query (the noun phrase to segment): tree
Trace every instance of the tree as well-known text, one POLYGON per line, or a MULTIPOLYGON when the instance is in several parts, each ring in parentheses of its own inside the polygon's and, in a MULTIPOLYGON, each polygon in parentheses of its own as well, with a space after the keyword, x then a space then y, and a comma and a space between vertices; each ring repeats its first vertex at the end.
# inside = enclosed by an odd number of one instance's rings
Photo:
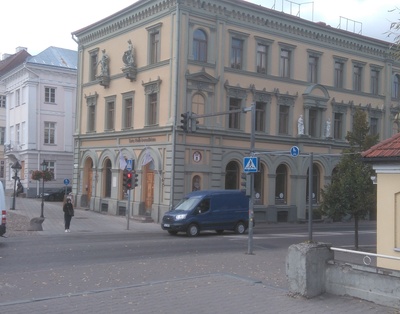
POLYGON ((376 205, 376 194, 375 187, 370 178, 373 173, 371 165, 362 162, 360 153, 365 150, 376 144, 378 140, 378 135, 373 136, 369 134, 369 128, 366 117, 366 113, 359 108, 356 108, 353 121, 353 131, 347 133, 346 139, 349 143, 350 147, 344 151, 332 177, 332 181, 321 191, 322 200, 319 208, 322 214, 327 216, 337 221, 346 216, 350 216, 354 219, 355 227, 355 248, 358 249, 358 228, 359 220, 365 217, 375 209, 376 205))
MULTIPOLYGON (((396 59, 400 59, 400 20, 399 18, 397 22, 391 22, 390 29, 387 33, 386 31, 387 37, 389 37, 394 36, 393 43, 391 47, 394 51, 394 56, 396 59)), ((395 9, 391 10, 391 12, 392 12, 396 10, 400 10, 400 9, 396 7, 395 9)))

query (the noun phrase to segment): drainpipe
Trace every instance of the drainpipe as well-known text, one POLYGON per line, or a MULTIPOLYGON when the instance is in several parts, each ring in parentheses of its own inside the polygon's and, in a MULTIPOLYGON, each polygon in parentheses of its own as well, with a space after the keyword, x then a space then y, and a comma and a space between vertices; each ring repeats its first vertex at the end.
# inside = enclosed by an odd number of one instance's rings
POLYGON ((176 76, 175 85, 175 93, 173 98, 175 103, 173 115, 174 116, 173 120, 172 152, 172 158, 171 181, 171 189, 170 202, 169 206, 171 210, 174 202, 175 170, 176 164, 175 160, 176 150, 176 131, 177 115, 179 104, 179 69, 180 41, 180 15, 179 8, 180 0, 176 1, 176 37, 175 62, 176 76))

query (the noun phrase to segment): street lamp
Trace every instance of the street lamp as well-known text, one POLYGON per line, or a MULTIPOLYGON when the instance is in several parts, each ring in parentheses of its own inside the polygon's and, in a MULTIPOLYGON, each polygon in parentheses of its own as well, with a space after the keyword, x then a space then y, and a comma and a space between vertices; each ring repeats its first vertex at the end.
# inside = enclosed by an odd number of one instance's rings
MULTIPOLYGON (((41 213, 40 217, 43 218, 44 218, 44 183, 45 179, 43 175, 42 176, 42 196, 41 209, 41 213)), ((44 160, 43 161, 41 164, 42 175, 47 169, 48 163, 44 160)))
POLYGON ((22 169, 22 167, 18 161, 18 159, 11 167, 15 172, 13 177, 12 177, 14 180, 14 192, 13 197, 12 210, 15 210, 15 206, 16 190, 16 182, 18 178, 18 170, 22 169))

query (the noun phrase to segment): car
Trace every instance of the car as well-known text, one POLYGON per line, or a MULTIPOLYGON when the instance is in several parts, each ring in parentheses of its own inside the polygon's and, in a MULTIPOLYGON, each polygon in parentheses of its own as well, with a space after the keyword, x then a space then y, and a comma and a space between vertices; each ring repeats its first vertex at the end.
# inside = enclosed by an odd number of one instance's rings
POLYGON ((7 209, 6 205, 4 188, 2 183, 0 180, 0 210, 1 214, 0 227, 0 236, 3 236, 6 232, 6 225, 7 213, 7 209))
POLYGON ((72 191, 72 187, 64 187, 56 190, 50 191, 44 193, 44 200, 49 201, 63 201, 64 199, 64 195, 67 194, 67 195, 72 191))
POLYGON ((201 231, 208 230, 215 230, 217 234, 221 234, 226 230, 231 230, 238 234, 243 234, 247 230, 249 221, 249 198, 242 192, 238 190, 207 190, 203 191, 196 191, 188 194, 176 205, 174 209, 165 213, 162 219, 161 228, 173 236, 179 232, 184 232, 191 237, 197 236, 201 231))

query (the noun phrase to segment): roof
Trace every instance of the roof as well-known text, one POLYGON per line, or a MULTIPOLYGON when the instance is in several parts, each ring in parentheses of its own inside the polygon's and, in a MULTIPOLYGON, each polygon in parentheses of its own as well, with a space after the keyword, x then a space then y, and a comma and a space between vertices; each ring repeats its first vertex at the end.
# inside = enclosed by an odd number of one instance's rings
POLYGON ((375 161, 389 161, 400 160, 400 132, 391 137, 373 146, 369 149, 363 152, 362 155, 364 161, 374 162, 375 161))
POLYGON ((77 69, 78 56, 77 51, 61 48, 51 46, 38 54, 39 55, 32 56, 26 61, 29 63, 34 63, 42 65, 56 66, 60 67, 73 69, 77 69))
POLYGON ((27 58, 31 56, 28 52, 24 49, 10 56, 4 60, 0 60, 0 76, 10 71, 25 62, 27 58))

